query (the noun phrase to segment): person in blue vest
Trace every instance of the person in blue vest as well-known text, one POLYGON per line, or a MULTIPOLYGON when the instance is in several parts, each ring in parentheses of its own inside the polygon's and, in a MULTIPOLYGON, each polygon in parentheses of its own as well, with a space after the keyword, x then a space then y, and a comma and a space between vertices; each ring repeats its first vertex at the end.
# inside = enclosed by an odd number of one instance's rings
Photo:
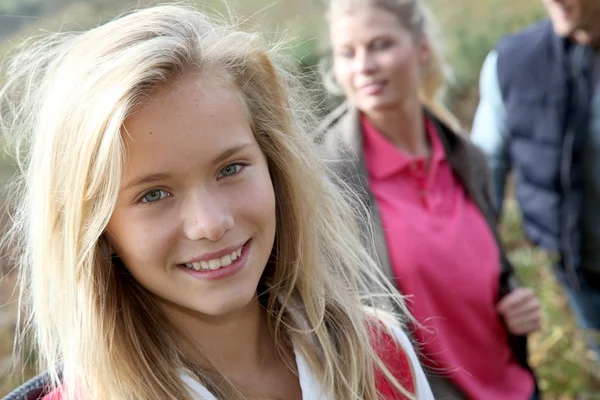
POLYGON ((558 255, 556 271, 578 324, 590 334, 590 346, 600 356, 597 335, 600 323, 600 0, 542 0, 550 17, 505 38, 488 55, 481 70, 480 85, 481 98, 474 121, 471 137, 486 153, 493 176, 498 210, 501 211, 507 174, 511 169, 515 175, 516 195, 523 217, 523 227, 527 237, 535 244, 558 255))

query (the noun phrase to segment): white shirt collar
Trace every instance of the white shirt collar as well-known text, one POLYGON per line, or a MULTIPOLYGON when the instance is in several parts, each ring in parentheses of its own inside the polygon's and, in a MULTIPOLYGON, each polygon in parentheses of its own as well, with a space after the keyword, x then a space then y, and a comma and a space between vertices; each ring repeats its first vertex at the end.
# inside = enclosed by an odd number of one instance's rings
MULTIPOLYGON (((308 363, 300 353, 295 348, 294 350, 300 386, 302 393, 302 400, 334 400, 334 398, 327 395, 322 392, 322 388, 319 380, 311 370, 308 363)), ((209 392, 206 388, 195 379, 188 374, 182 374, 182 379, 188 386, 194 400, 217 400, 215 396, 209 392)))
POLYGON ((302 355, 295 349, 294 349, 300 385, 302 393, 302 400, 334 400, 333 398, 324 393, 323 393, 320 381, 315 375, 310 368, 309 365, 302 355))

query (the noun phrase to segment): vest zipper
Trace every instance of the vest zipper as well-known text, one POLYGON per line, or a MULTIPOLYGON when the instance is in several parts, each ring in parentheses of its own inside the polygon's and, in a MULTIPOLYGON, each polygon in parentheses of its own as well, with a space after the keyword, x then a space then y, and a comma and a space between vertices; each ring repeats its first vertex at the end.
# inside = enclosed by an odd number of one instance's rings
MULTIPOLYGON (((561 238, 563 249, 563 258, 567 274, 567 278, 572 288, 579 289, 579 281, 573 260, 571 242, 568 228, 571 224, 570 213, 567 206, 563 203, 563 226, 561 229, 561 238)), ((566 134, 561 174, 563 186, 563 193, 565 193, 565 199, 569 199, 571 182, 570 176, 571 172, 572 154, 573 145, 575 133, 571 128, 566 134)))
POLYGON ((563 211, 563 225, 560 233, 563 250, 563 260, 565 265, 565 269, 570 286, 576 290, 580 290, 580 284, 576 269, 573 260, 571 241, 569 233, 569 228, 571 225, 571 213, 569 212, 568 201, 571 196, 571 176, 573 149, 573 145, 576 133, 573 127, 573 119, 572 110, 576 108, 573 105, 573 88, 582 77, 582 59, 584 54, 579 47, 577 47, 571 64, 572 78, 573 80, 568 98, 568 108, 569 110, 567 123, 568 127, 563 150, 563 159, 561 165, 561 180, 563 188, 563 193, 565 198, 562 205, 563 211))

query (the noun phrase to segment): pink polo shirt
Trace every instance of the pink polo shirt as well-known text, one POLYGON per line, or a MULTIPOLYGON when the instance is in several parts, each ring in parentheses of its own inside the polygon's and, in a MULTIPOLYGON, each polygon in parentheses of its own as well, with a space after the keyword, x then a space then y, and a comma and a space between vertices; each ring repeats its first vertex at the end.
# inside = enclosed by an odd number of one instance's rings
POLYGON ((403 294, 410 296, 408 306, 413 315, 425 328, 415 331, 415 338, 422 346, 422 351, 429 366, 442 370, 469 398, 491 400, 529 400, 534 390, 533 376, 518 364, 510 348, 506 331, 496 308, 499 289, 500 261, 499 249, 483 216, 452 171, 446 158, 443 146, 431 121, 425 121, 432 149, 432 155, 429 167, 423 158, 410 157, 390 143, 363 116, 361 120, 364 133, 364 147, 370 187, 379 208, 385 234, 389 256, 398 287, 403 294))

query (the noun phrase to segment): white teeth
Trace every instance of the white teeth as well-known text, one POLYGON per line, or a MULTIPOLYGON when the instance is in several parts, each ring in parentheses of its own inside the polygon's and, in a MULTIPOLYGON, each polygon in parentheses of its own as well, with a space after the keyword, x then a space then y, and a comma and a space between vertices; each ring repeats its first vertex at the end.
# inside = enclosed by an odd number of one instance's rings
POLYGON ((209 263, 209 267, 211 270, 215 270, 221 267, 221 264, 220 259, 214 259, 207 262, 209 263))
POLYGON ((242 248, 239 248, 231 253, 220 258, 207 261, 201 261, 190 263, 186 263, 185 266, 189 269, 198 271, 201 270, 216 270, 221 267, 228 266, 234 261, 241 257, 242 252, 242 248))
POLYGON ((227 266, 231 264, 232 262, 230 255, 226 255, 226 256, 221 257, 220 262, 221 266, 227 266))

